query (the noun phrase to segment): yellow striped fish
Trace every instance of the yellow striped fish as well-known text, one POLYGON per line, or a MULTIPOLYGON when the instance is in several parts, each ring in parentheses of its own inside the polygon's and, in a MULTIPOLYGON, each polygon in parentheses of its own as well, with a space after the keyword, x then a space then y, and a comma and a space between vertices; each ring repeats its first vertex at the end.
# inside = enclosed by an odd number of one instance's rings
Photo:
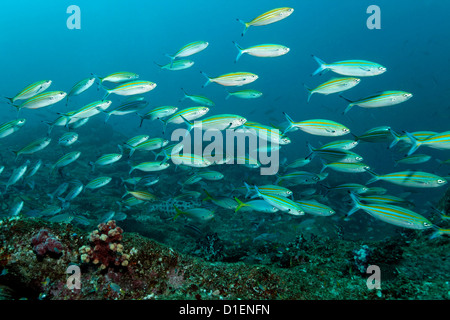
POLYGON ((407 155, 409 156, 410 155, 414 152, 422 145, 429 146, 427 147, 438 149, 450 149, 450 131, 445 131, 447 132, 438 133, 421 140, 418 140, 415 136, 411 134, 406 132, 405 134, 407 135, 410 140, 412 144, 412 146, 407 155))
POLYGON ((41 138, 34 141, 17 151, 13 151, 13 152, 16 156, 16 160, 20 155, 25 154, 32 154, 38 151, 42 150, 49 145, 52 139, 49 137, 43 137, 45 138, 41 138))
POLYGON ((184 92, 184 97, 179 101, 182 101, 187 98, 196 103, 200 105, 204 105, 210 107, 215 105, 215 103, 213 101, 206 97, 199 95, 193 95, 189 94, 182 88, 180 89, 184 92))
POLYGON ((296 201, 305 212, 305 213, 314 215, 319 216, 329 216, 335 214, 335 211, 331 208, 330 207, 320 203, 315 200, 299 200, 297 201, 296 201))
POLYGON ((106 93, 103 98, 102 100, 106 99, 110 94, 115 94, 123 96, 135 95, 144 93, 148 92, 152 90, 156 87, 156 83, 149 81, 138 80, 134 81, 130 81, 120 85, 113 89, 108 89, 104 87, 103 87, 106 91, 106 93))
POLYGON ((17 119, 9 121, 0 125, 0 138, 3 138, 19 130, 25 124, 26 120, 27 119, 22 118, 21 119, 17 119))
POLYGON ((413 229, 422 230, 427 229, 433 227, 433 225, 429 220, 422 216, 408 209, 401 207, 392 205, 382 204, 370 204, 366 205, 361 203, 359 199, 352 192, 350 195, 355 204, 355 206, 347 213, 347 217, 360 209, 364 210, 365 212, 378 219, 391 224, 402 227, 413 229))
POLYGON ((97 189, 102 187, 108 184, 112 179, 111 177, 103 176, 102 177, 98 177, 92 180, 86 184, 85 189, 97 189))
POLYGON ((254 186, 255 192, 256 190, 257 195, 270 204, 282 211, 296 216, 305 214, 304 210, 300 207, 300 205, 295 202, 294 201, 279 195, 260 192, 258 187, 254 186))
POLYGON ((350 129, 343 125, 339 123, 330 120, 320 119, 316 119, 306 120, 298 122, 294 122, 285 112, 283 112, 289 124, 284 131, 283 134, 293 130, 294 128, 298 128, 301 130, 313 135, 326 136, 341 136, 350 133, 350 129))
POLYGON ((352 101, 342 96, 341 97, 351 103, 346 107, 343 113, 346 114, 353 106, 357 106, 365 108, 374 108, 390 106, 398 104, 407 101, 414 95, 410 93, 403 91, 384 91, 379 93, 356 101, 352 101))
POLYGON ((360 83, 360 79, 352 77, 346 77, 344 78, 334 78, 320 85, 313 89, 311 89, 304 85, 306 89, 307 89, 309 93, 307 100, 308 104, 309 103, 312 95, 316 93, 327 95, 334 93, 342 92, 350 89, 354 87, 360 83))
POLYGON ((146 191, 128 191, 128 189, 122 198, 129 194, 133 196, 135 198, 142 201, 153 201, 157 200, 157 197, 154 195, 146 191))
POLYGON ((34 96, 30 98, 21 104, 19 105, 12 105, 17 108, 18 111, 24 108, 29 109, 36 109, 46 107, 55 104, 60 101, 66 97, 66 93, 62 91, 50 91, 48 92, 44 92, 34 96))
POLYGON ((187 57, 202 51, 208 47, 209 43, 205 41, 196 41, 187 44, 178 50, 174 55, 169 55, 167 54, 165 55, 171 59, 170 68, 172 68, 174 60, 181 57, 187 57))
POLYGON ((182 164, 183 165, 191 167, 200 168, 206 167, 210 166, 213 163, 207 159, 207 158, 200 155, 192 154, 184 154, 176 153, 172 152, 171 157, 172 162, 177 166, 182 164))
POLYGON ((220 115, 215 115, 204 119, 193 122, 190 121, 181 116, 185 121, 188 126, 188 132, 195 128, 201 128, 201 130, 220 130, 233 129, 242 125, 246 122, 246 118, 238 115, 230 114, 218 114, 220 115))
POLYGON ((258 16, 249 22, 245 22, 240 19, 236 19, 244 25, 244 29, 241 35, 242 37, 250 26, 261 26, 270 24, 279 21, 288 17, 293 13, 294 9, 289 7, 283 7, 279 8, 273 9, 258 16))
POLYGON ((9 100, 12 105, 16 100, 26 100, 46 90, 51 85, 52 81, 50 80, 42 80, 31 84, 26 87, 13 97, 11 98, 7 97, 3 97, 9 100))
POLYGON ((371 76, 375 76, 384 73, 387 69, 383 66, 377 63, 372 62, 363 60, 350 60, 340 61, 332 63, 325 63, 323 60, 313 55, 312 56, 319 65, 318 69, 311 75, 313 76, 318 74, 322 74, 330 70, 336 73, 347 76, 364 76, 362 77, 371 76))
POLYGON ((275 144, 284 145, 291 143, 291 141, 289 137, 282 135, 279 129, 269 126, 254 122, 247 121, 242 127, 235 130, 236 133, 248 133, 256 135, 259 138, 268 141, 275 144))
POLYGON ((135 80, 139 78, 139 76, 137 73, 129 72, 117 72, 110 74, 102 78, 95 75, 92 75, 97 78, 102 82, 106 82, 104 81, 115 83, 121 83, 123 82, 135 80))
POLYGON ((168 168, 170 164, 166 162, 162 162, 157 161, 153 162, 143 162, 137 165, 133 166, 131 166, 129 173, 130 175, 135 169, 146 172, 151 172, 164 170, 168 168))
POLYGON ((394 184, 411 187, 425 188, 440 187, 447 184, 447 180, 439 176, 430 173, 418 171, 408 171, 396 172, 383 175, 376 174, 376 173, 368 169, 365 170, 374 177, 366 183, 366 185, 374 182, 380 180, 386 181, 394 184))
POLYGON ((235 64, 242 54, 246 53, 253 56, 260 57, 277 57, 288 53, 291 50, 287 47, 282 45, 276 44, 264 44, 252 46, 244 49, 245 48, 240 47, 237 43, 233 41, 233 43, 239 51, 235 60, 235 64))
POLYGON ((225 74, 217 77, 213 78, 208 77, 205 73, 201 71, 202 74, 207 78, 207 82, 202 87, 206 87, 209 83, 214 82, 224 86, 240 86, 253 82, 258 79, 258 75, 252 73, 246 72, 237 72, 225 74))

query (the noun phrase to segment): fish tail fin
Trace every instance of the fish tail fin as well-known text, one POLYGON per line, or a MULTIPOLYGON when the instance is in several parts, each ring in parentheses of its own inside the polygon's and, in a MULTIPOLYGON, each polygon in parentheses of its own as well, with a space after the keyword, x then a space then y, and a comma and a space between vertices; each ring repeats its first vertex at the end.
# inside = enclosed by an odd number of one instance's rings
POLYGON ((291 130, 294 126, 294 122, 290 116, 285 112, 283 112, 283 114, 288 122, 289 124, 289 126, 284 130, 283 135, 291 130))
POLYGON ((7 99, 9 101, 8 104, 13 104, 14 102, 14 98, 12 98, 4 96, 3 98, 7 99))
POLYGON ((111 94, 111 90, 109 89, 107 89, 102 86, 106 91, 105 95, 103 96, 102 100, 104 100, 111 94))
POLYGON ((193 124, 192 122, 188 120, 184 117, 181 115, 179 116, 183 119, 187 126, 187 131, 186 135, 192 130, 193 124))
POLYGON ((352 101, 349 99, 341 95, 338 96, 340 97, 347 101, 348 103, 349 101, 349 103, 346 108, 343 112, 343 114, 346 114, 354 105, 353 101, 352 101))
POLYGON ((259 197, 263 198, 262 194, 260 193, 259 188, 255 185, 253 186, 256 192, 257 196, 261 196, 259 197))
POLYGON ((367 184, 365 185, 370 184, 379 180, 380 179, 379 175, 370 169, 366 169, 366 173, 367 171, 371 176, 372 174, 372 179, 371 179, 365 183, 367 184))
POLYGON ((122 199, 128 195, 129 193, 129 191, 126 185, 127 184, 124 184, 125 192, 123 196, 121 197, 122 199))
POLYGON ((47 135, 48 136, 50 135, 53 128, 53 123, 49 121, 41 120, 41 122, 46 124, 48 126, 47 135))
POLYGON ((140 118, 140 122, 139 127, 141 128, 145 119, 144 116, 138 113, 138 115, 140 118))
POLYGON ((315 75, 324 73, 328 71, 328 67, 325 62, 316 56, 314 55, 311 56, 315 59, 314 60, 319 64, 319 66, 312 74, 312 76, 316 76, 315 75))
POLYGON ((162 134, 164 135, 167 127, 167 123, 168 124, 166 120, 164 119, 158 119, 162 122, 163 126, 163 130, 162 134))
POLYGON ((207 78, 207 79, 206 83, 202 86, 202 88, 206 87, 211 81, 211 78, 207 76, 207 74, 202 71, 199 72, 207 78))
POLYGON ((349 210, 345 216, 347 218, 352 214, 361 209, 361 203, 360 201, 354 193, 350 192, 350 196, 354 203, 354 204, 353 208, 349 210))
POLYGON ((227 90, 226 89, 227 95, 225 98, 225 100, 227 100, 233 95, 227 90))
POLYGON ((309 103, 311 98, 311 97, 314 93, 312 89, 306 86, 306 84, 303 84, 303 85, 308 91, 307 103, 309 103))
POLYGON ((244 184, 247 190, 247 192, 245 196, 246 199, 251 193, 252 192, 251 187, 248 183, 244 181, 244 184))
POLYGON ((97 91, 99 91, 99 89, 102 83, 103 79, 104 78, 102 78, 97 75, 93 73, 91 73, 92 76, 98 80, 97 85, 97 91))
POLYGON ((421 144, 417 138, 412 135, 412 134, 408 132, 404 132, 410 140, 412 144, 412 146, 410 150, 409 150, 407 154, 408 156, 412 154, 419 148, 421 144))
POLYGON ((160 69, 164 66, 163 65, 156 63, 158 62, 153 61, 155 65, 157 65, 160 69))
POLYGON ((129 146, 130 150, 129 155, 128 153, 128 158, 130 158, 134 153, 136 149, 135 146, 129 146))
POLYGON ((106 116, 104 121, 105 125, 109 119, 111 115, 111 113, 102 111, 106 114, 106 116))
POLYGON ((203 190, 207 196, 207 197, 202 200, 203 201, 212 200, 214 199, 210 193, 204 188, 203 189, 203 190))
POLYGON ((135 167, 131 166, 131 168, 129 172, 129 175, 134 171, 135 167))
POLYGON ((174 203, 173 205, 177 213, 176 214, 173 218, 173 220, 176 220, 182 213, 183 215, 183 211, 182 211, 177 207, 176 206, 174 203))
POLYGON ((236 20, 238 21, 244 25, 244 29, 242 33, 241 32, 241 36, 245 36, 244 35, 249 27, 250 26, 249 23, 247 23, 244 21, 238 18, 236 20))
POLYGON ((432 234, 430 235, 429 240, 435 239, 436 238, 442 235, 440 230, 439 229, 437 230, 432 234))
POLYGON ((187 97, 188 99, 188 95, 187 92, 183 89, 185 88, 181 88, 181 91, 182 89, 184 96, 178 101, 182 101, 186 99, 187 97))
POLYGON ((101 100, 105 100, 111 93, 113 89, 109 89, 103 85, 101 81, 99 81, 99 87, 100 87, 104 90, 106 91, 105 94, 101 100))
POLYGON ((117 146, 121 155, 123 155, 124 149, 123 151, 123 147, 119 144, 117 146))
POLYGON ((235 212, 236 214, 238 210, 239 211, 243 206, 248 206, 247 204, 241 201, 236 197, 234 197, 234 198, 238 204, 237 209, 236 207, 235 212))
POLYGON ((324 197, 327 196, 328 193, 330 192, 331 188, 330 186, 323 184, 319 184, 326 189, 325 194, 323 195, 324 197))
POLYGON ((400 140, 400 135, 398 133, 391 129, 389 129, 389 131, 391 134, 393 138, 393 140, 389 146, 388 149, 390 149, 394 147, 400 140))
POLYGON ((92 161, 90 161, 89 164, 92 168, 92 172, 96 171, 95 170, 95 163, 92 161))
POLYGON ((235 60, 235 64, 236 63, 243 53, 243 48, 242 48, 234 41, 232 41, 235 46, 238 50, 238 52, 237 56, 235 60))
POLYGON ((306 159, 312 159, 314 157, 316 149, 313 147, 312 146, 309 142, 307 142, 307 146, 310 152, 305 158, 306 159))
POLYGON ((165 55, 169 58, 170 58, 171 62, 170 63, 170 68, 172 68, 174 60, 175 60, 175 56, 172 56, 168 54, 165 55))
POLYGON ((322 159, 320 159, 321 163, 322 163, 322 167, 319 173, 322 173, 328 166, 326 162, 322 159))
POLYGON ((275 175, 277 177, 276 181, 273 183, 276 185, 280 185, 280 183, 281 183, 283 179, 281 175, 278 173, 275 175))
POLYGON ((16 162, 19 156, 19 151, 10 150, 14 155, 15 156, 15 160, 14 161, 16 162))

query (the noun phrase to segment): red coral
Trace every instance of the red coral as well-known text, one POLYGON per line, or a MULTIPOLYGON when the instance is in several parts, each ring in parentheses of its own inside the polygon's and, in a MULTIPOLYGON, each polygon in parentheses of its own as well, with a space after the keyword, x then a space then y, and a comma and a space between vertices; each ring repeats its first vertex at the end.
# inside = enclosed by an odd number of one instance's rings
POLYGON ((38 256, 43 256, 48 253, 58 255, 62 253, 63 247, 62 243, 52 234, 46 229, 41 229, 38 234, 33 237, 31 241, 33 246, 33 250, 37 253, 38 256))
POLYGON ((98 225, 98 230, 95 230, 91 233, 89 238, 91 243, 93 244, 93 249, 89 246, 84 246, 80 248, 81 258, 82 262, 91 262, 95 264, 100 264, 101 269, 104 269, 109 266, 121 266, 126 267, 128 264, 129 255, 123 253, 123 245, 119 243, 122 239, 123 230, 117 226, 115 220, 111 220, 106 223, 102 223, 98 225))

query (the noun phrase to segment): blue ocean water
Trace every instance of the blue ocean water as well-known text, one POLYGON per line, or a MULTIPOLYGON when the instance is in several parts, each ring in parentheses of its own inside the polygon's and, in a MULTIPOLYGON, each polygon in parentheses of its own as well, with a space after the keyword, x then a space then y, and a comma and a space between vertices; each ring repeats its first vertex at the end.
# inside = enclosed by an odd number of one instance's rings
MULTIPOLYGON (((318 118, 333 120, 346 125, 356 135, 376 126, 388 125, 398 132, 426 130, 441 132, 448 130, 449 113, 447 79, 449 73, 448 40, 449 22, 445 14, 450 4, 442 1, 335 1, 277 2, 265 0, 257 1, 129 1, 125 2, 76 0, 52 2, 21 1, 3 3, 0 22, 2 52, 0 62, 2 74, 1 96, 12 96, 28 84, 41 79, 52 79, 51 89, 68 91, 76 82, 93 74, 103 76, 118 71, 138 72, 140 78, 157 83, 157 88, 145 95, 151 106, 169 105, 192 106, 188 101, 180 102, 183 87, 188 93, 205 95, 216 102, 211 112, 239 114, 253 121, 274 125, 285 121, 283 111, 297 121, 318 118), (302 84, 314 87, 334 76, 331 72, 312 78, 311 74, 318 67, 311 54, 329 62, 352 59, 361 59, 377 62, 387 67, 388 71, 380 76, 363 78, 361 84, 342 95, 353 100, 384 90, 403 90, 415 94, 411 100, 395 106, 376 109, 353 108, 347 115, 341 114, 348 103, 336 94, 326 96, 317 94, 307 103, 307 91, 302 84), (206 80, 200 71, 212 76, 238 71, 247 71, 260 75, 257 81, 244 87, 263 91, 262 99, 247 100, 234 98, 226 99, 225 88, 214 83, 202 88, 206 80), (161 70, 155 63, 165 64, 170 61, 164 54, 172 54, 182 46, 196 40, 209 41, 207 49, 191 57, 195 62, 194 67, 180 71, 161 70), (244 55, 235 63, 237 52, 232 40, 244 47, 264 43, 282 44, 290 48, 289 54, 274 58, 260 58, 244 55), (294 14, 281 21, 267 26, 251 27, 242 37, 243 26, 236 18, 247 21, 277 6, 295 7, 294 14), (375 4, 381 9, 381 29, 370 30, 367 26, 367 7, 375 4), (66 24, 71 14, 65 11, 72 4, 81 9, 81 29, 69 29, 66 24)), ((57 115, 102 98, 104 91, 93 88, 71 99, 68 108, 62 103, 37 110, 21 110, 21 116, 27 117, 27 124, 20 133, 25 137, 46 134, 47 126, 41 121, 53 121, 57 115)), ((393 159, 400 159, 404 153, 387 149, 387 144, 360 144, 357 150, 376 173, 388 173, 396 170, 393 159)), ((161 129, 160 122, 147 122, 139 129, 139 118, 133 115, 111 117, 107 126, 127 137, 144 133, 158 135, 161 129)), ((293 142, 282 149, 281 156, 289 161, 308 155, 307 142, 315 146, 329 142, 331 138, 314 136, 298 131, 289 134, 293 142)), ((412 189, 389 185, 396 193, 413 192, 411 196, 420 210, 428 209, 427 200, 436 203, 443 195, 446 188, 412 189)), ((434 157, 430 162, 410 167, 447 176, 445 166, 438 169, 436 159, 447 160, 447 151, 427 148, 426 153, 434 157)), ((368 174, 355 178, 329 170, 334 182, 368 181, 368 174)), ((2 123, 16 117, 16 109, 3 103, 0 113, 2 123)), ((81 143, 100 147, 102 142, 85 139, 81 143)), ((101 133, 107 128, 101 123, 92 128, 101 133)), ((120 99, 110 96, 116 106, 120 99)), ((314 169, 321 169, 318 160, 314 169)))

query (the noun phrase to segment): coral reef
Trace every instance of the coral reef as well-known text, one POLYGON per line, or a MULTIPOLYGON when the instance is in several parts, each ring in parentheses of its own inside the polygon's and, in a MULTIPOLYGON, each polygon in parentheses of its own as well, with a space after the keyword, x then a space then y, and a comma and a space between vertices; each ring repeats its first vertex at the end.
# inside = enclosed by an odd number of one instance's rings
POLYGON ((118 266, 127 267, 130 255, 124 252, 124 247, 120 242, 124 236, 122 236, 123 230, 117 226, 115 220, 111 220, 106 223, 102 223, 98 225, 98 230, 94 230, 89 236, 91 246, 82 246, 80 249, 81 256, 80 258, 82 263, 87 263, 91 262, 96 265, 99 264, 101 269, 105 269, 109 266, 118 266))
POLYGON ((360 273, 366 273, 366 271, 370 263, 369 262, 370 259, 372 254, 372 250, 366 245, 362 245, 359 249, 353 251, 354 255, 354 263, 357 269, 360 273))
POLYGON ((42 256, 46 255, 47 253, 54 256, 58 256, 62 254, 63 247, 62 243, 51 233, 46 229, 42 229, 30 240, 33 246, 33 250, 37 255, 42 256))
POLYGON ((112 221, 100 225, 93 232, 85 232, 69 224, 58 224, 39 219, 19 218, 0 219, 0 286, 6 287, 4 297, 8 299, 78 299, 82 300, 115 299, 187 299, 192 300, 215 299, 323 299, 449 299, 448 275, 450 271, 450 265, 445 261, 450 243, 449 237, 442 237, 431 240, 419 232, 399 233, 389 241, 356 241, 352 240, 297 236, 288 243, 253 243, 246 251, 244 246, 234 252, 251 253, 259 263, 210 261, 180 253, 170 247, 134 233, 126 233, 112 221), (354 264, 356 255, 360 265, 367 263, 379 265, 381 270, 381 290, 369 290, 366 284, 367 276, 354 264), (49 254, 37 255, 31 239, 58 239, 62 246, 60 256, 56 259, 49 254), (79 267, 80 288, 71 288, 68 284, 68 278, 75 276, 68 272, 69 267, 79 267), (371 250, 370 256, 365 246, 371 250))

